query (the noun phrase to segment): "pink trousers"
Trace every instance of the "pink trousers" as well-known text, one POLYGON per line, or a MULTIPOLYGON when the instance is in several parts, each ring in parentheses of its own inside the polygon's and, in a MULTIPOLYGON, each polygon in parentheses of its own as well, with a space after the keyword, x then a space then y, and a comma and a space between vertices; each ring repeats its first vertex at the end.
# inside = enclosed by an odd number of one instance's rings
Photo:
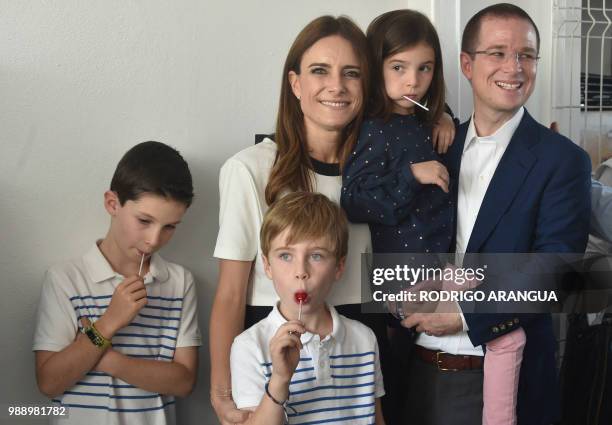
POLYGON ((517 394, 520 370, 524 348, 526 341, 525 333, 521 327, 486 344, 486 354, 484 358, 483 409, 483 425, 516 425, 516 416, 517 394))

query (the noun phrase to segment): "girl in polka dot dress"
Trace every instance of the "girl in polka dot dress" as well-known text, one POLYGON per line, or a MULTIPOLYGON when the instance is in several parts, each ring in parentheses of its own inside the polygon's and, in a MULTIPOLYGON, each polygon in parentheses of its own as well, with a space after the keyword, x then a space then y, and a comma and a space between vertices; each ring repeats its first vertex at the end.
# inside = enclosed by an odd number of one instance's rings
POLYGON ((452 236, 454 208, 449 193, 449 176, 441 155, 447 148, 454 135, 454 123, 442 131, 445 135, 437 144, 438 152, 431 138, 444 113, 445 99, 441 51, 436 31, 425 15, 409 10, 399 10, 381 15, 370 24, 367 34, 373 61, 369 118, 364 121, 358 141, 343 170, 342 205, 351 221, 369 223, 374 253, 449 253, 452 236), (412 101, 427 105, 428 111, 416 106, 412 101))
MULTIPOLYGON (((443 157, 455 133, 437 124, 444 115, 445 101, 441 50, 437 33, 428 18, 417 12, 409 10, 399 10, 382 14, 369 25, 367 32, 372 58, 372 94, 368 118, 363 123, 358 141, 343 170, 342 205, 351 221, 369 223, 374 253, 451 253, 454 228, 455 206, 449 192, 453 189, 443 157), (426 105, 427 111, 411 101, 426 105)), ((484 363, 483 424, 516 424, 516 396, 522 352, 525 342, 524 332, 520 330, 505 335, 487 344, 487 355, 484 363)), ((389 392, 400 390, 401 385, 392 385, 389 392)), ((395 394, 401 404, 402 394, 395 394)))

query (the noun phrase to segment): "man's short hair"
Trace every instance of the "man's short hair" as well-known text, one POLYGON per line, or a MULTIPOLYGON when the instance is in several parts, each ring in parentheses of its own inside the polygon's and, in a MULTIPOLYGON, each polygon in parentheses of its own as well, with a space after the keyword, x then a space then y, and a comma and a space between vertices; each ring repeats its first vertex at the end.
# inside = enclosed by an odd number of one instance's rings
POLYGON ((485 8, 476 13, 467 23, 463 33, 462 39, 461 50, 467 53, 472 53, 476 48, 480 31, 481 24, 483 19, 491 17, 496 18, 517 18, 526 20, 532 25, 535 30, 537 42, 537 49, 539 52, 540 42, 540 38, 539 31, 536 24, 525 10, 515 5, 507 3, 498 3, 485 8))
POLYGON ((177 150, 163 143, 152 141, 148 141, 136 145, 126 152, 119 162, 117 166, 111 181, 110 189, 116 193, 122 206, 129 200, 135 201, 144 194, 155 194, 181 203, 189 207, 194 196, 193 191, 192 177, 187 163, 177 150))
POLYGON ((260 238, 262 253, 267 256, 270 249, 272 240, 284 231, 290 228, 290 233, 286 242, 289 244, 309 240, 315 240, 321 238, 327 238, 330 243, 330 247, 337 260, 346 256, 348 248, 348 224, 345 214, 339 206, 320 193, 304 192, 292 192, 274 202, 265 215, 261 229, 260 238))

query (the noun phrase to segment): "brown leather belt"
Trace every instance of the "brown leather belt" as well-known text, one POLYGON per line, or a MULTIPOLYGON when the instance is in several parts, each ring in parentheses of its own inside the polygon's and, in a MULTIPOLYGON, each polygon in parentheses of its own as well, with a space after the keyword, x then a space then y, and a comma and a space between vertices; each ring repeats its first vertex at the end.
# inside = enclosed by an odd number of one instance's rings
POLYGON ((483 356, 461 355, 453 355, 442 351, 430 350, 416 344, 415 349, 416 354, 424 361, 435 366, 442 371, 453 371, 466 370, 483 369, 483 356))

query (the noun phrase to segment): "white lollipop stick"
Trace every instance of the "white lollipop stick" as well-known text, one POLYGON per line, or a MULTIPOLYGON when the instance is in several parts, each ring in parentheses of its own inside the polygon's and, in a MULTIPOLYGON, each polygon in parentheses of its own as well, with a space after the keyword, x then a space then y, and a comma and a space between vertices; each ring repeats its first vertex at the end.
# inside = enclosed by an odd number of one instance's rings
POLYGON ((407 96, 401 96, 405 99, 413 103, 418 106, 427 111, 429 111, 429 109, 423 105, 407 96))
POLYGON ((141 277, 141 275, 143 267, 144 259, 145 255, 143 252, 142 256, 139 269, 138 276, 141 277))
MULTIPOLYGON (((302 299, 301 301, 300 299, 299 304, 298 321, 301 321, 302 303, 302 299)), ((292 331, 287 332, 291 335, 296 334, 298 333, 294 331, 292 331)))

